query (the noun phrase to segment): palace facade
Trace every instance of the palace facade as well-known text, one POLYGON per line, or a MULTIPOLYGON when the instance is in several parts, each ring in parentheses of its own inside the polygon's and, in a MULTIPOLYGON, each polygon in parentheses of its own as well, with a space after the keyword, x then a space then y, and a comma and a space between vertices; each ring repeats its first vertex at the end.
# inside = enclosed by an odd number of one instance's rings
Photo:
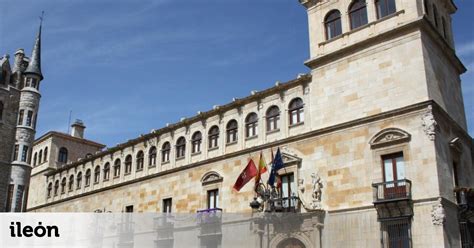
MULTIPOLYGON (((299 0, 308 13, 310 57, 305 63, 310 69, 310 73, 297 75, 295 79, 259 92, 253 91, 249 96, 198 114, 110 148, 84 138, 84 123, 74 122, 71 135, 52 131, 36 140, 33 149, 33 166, 28 204, 29 212, 89 212, 93 211, 187 213, 219 212, 223 214, 259 212, 249 206, 256 201, 272 212, 301 212, 301 227, 287 237, 272 235, 260 245, 275 247, 390 247, 458 247, 471 244, 473 196, 471 190, 474 186, 473 141, 468 132, 459 76, 467 70, 455 54, 451 17, 457 9, 451 0, 299 0), (257 163, 261 152, 269 164, 271 155, 277 148, 281 149, 285 166, 277 172, 281 182, 278 194, 272 201, 264 202, 264 196, 255 198, 253 183, 249 183, 239 192, 232 191, 232 186, 251 158, 257 163)), ((184 240, 171 237, 165 240, 168 246, 184 240)))

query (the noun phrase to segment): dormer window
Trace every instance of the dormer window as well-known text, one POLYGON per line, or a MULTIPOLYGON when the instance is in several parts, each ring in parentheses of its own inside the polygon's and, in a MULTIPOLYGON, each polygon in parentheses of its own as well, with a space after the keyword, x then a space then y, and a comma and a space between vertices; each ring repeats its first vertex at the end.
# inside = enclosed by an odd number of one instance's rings
POLYGON ((396 7, 395 0, 376 0, 375 4, 376 6, 377 14, 377 18, 379 19, 394 13, 396 12, 396 7))
POLYGON ((325 25, 326 39, 329 40, 334 38, 342 34, 341 17, 341 13, 337 10, 331 10, 327 15, 325 19, 325 25))

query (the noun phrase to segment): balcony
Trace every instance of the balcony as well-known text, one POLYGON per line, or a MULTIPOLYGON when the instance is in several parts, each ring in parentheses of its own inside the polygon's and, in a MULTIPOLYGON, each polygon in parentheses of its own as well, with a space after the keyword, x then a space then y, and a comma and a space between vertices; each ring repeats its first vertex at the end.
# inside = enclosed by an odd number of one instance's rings
POLYGON ((218 208, 212 208, 214 209, 209 209, 201 210, 197 211, 197 221, 198 225, 200 228, 200 233, 199 235, 202 239, 202 237, 211 236, 222 235, 222 209, 218 208))
POLYGON ((376 183, 372 184, 374 200, 374 204, 378 204, 399 201, 410 201, 412 197, 411 191, 412 181, 405 179, 401 180, 386 182, 376 183))
POLYGON ((165 244, 172 243, 174 238, 174 216, 165 213, 165 214, 159 216, 154 218, 154 230, 156 230, 157 234, 157 238, 156 242, 159 243, 163 243, 165 244))

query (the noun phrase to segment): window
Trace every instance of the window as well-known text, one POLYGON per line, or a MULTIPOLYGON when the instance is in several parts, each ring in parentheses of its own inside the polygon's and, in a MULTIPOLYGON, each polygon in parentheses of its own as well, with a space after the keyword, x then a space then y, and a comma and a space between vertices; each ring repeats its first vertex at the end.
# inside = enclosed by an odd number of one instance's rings
POLYGON ((367 11, 366 0, 354 0, 350 6, 349 9, 349 13, 350 19, 351 29, 354 29, 364 25, 368 23, 367 11))
POLYGON ((37 153, 34 153, 33 160, 33 166, 36 166, 37 164, 37 153))
POLYGON ((13 158, 12 160, 14 161, 18 160, 19 149, 19 145, 15 145, 14 149, 13 158))
POLYGON ((382 247, 390 247, 399 248, 411 247, 411 226, 410 219, 406 218, 405 219, 393 220, 385 221, 381 222, 382 238, 382 247))
POLYGON ((73 191, 74 187, 74 175, 70 175, 68 185, 68 189, 69 191, 73 191))
POLYGON ((208 209, 212 209, 219 208, 219 193, 218 189, 214 189, 216 190, 209 190, 207 193, 207 203, 208 209))
POLYGON ((22 125, 23 123, 24 114, 24 110, 20 110, 19 115, 18 121, 18 125, 22 125))
POLYGON ((94 182, 95 184, 99 183, 100 179, 100 166, 96 166, 94 172, 94 182))
POLYGON ((458 164, 455 162, 453 162, 453 180, 454 188, 457 188, 459 184, 458 181, 459 183, 458 174, 458 164))
POLYGON ((296 191, 296 186, 294 180, 294 175, 291 173, 284 175, 280 176, 281 183, 281 187, 280 192, 282 200, 282 207, 286 210, 293 210, 296 208, 297 204, 296 191))
MULTIPOLYGON (((44 150, 44 158, 43 162, 49 161, 48 160, 48 148, 47 146, 44 150)), ((40 160, 42 159, 38 159, 40 160)), ((40 162, 42 161, 38 161, 40 162)))
POLYGON ((176 157, 179 158, 184 158, 185 154, 185 149, 186 141, 184 137, 179 137, 176 144, 176 157))
POLYGON ((209 137, 209 146, 208 146, 210 149, 219 147, 218 146, 219 133, 219 129, 218 126, 212 126, 208 133, 209 137))
POLYGON ((446 23, 446 21, 444 17, 442 17, 441 22, 442 20, 442 25, 443 37, 446 38, 447 38, 446 23))
POLYGON ((110 163, 107 162, 104 166, 104 171, 103 180, 106 181, 104 180, 109 180, 110 176, 110 163))
POLYGON ((267 110, 266 115, 267 128, 267 132, 274 131, 278 130, 279 128, 278 121, 279 123, 280 116, 280 112, 278 107, 276 106, 272 106, 267 110))
POLYGON ((34 111, 29 110, 27 111, 26 126, 32 126, 33 112, 34 111))
POLYGON ((140 150, 137 154, 136 159, 137 163, 137 167, 136 170, 139 171, 143 170, 144 164, 144 155, 143 151, 140 150))
POLYGON ((125 159, 125 174, 127 174, 131 173, 132 167, 132 157, 131 155, 127 155, 125 159))
POLYGON ((114 163, 114 176, 115 178, 120 176, 121 167, 121 163, 120 159, 116 159, 114 163))
POLYGON ((76 177, 76 189, 80 189, 82 184, 82 172, 79 172, 76 177))
POLYGON ((6 205, 6 212, 10 212, 11 211, 11 207, 13 200, 14 189, 14 185, 13 184, 9 184, 8 189, 6 205))
POLYGON ((155 146, 152 146, 149 151, 148 164, 149 167, 152 167, 156 166, 156 160, 157 154, 157 150, 155 146))
POLYGON ((237 138, 238 124, 236 120, 231 120, 227 123, 226 130, 226 142, 228 143, 232 143, 237 141, 237 138))
POLYGON ((168 199, 163 199, 163 205, 162 212, 165 213, 171 213, 172 211, 172 198, 166 198, 168 199))
POLYGON ((59 187, 59 180, 57 180, 55 181, 54 190, 54 196, 57 196, 58 195, 59 187))
POLYGON ((42 162, 43 156, 43 150, 41 150, 39 151, 38 162, 40 164, 42 164, 43 160, 42 162))
POLYGON ((170 154, 171 146, 169 142, 165 142, 162 147, 162 152, 161 150, 162 156, 162 162, 168 162, 170 159, 170 154))
POLYGON ((406 197, 407 193, 406 182, 404 181, 405 177, 405 167, 403 153, 399 153, 391 154, 382 156, 383 170, 383 179, 386 184, 384 190, 384 197, 387 199, 391 199, 395 198, 406 197))
POLYGON ((2 101, 0 101, 0 121, 1 121, 3 117, 3 113, 4 105, 2 101))
POLYGON ((341 17, 340 12, 337 10, 331 10, 327 15, 324 22, 325 24, 326 39, 329 40, 338 36, 342 34, 341 17))
POLYGON ((396 9, 395 0, 376 0, 375 5, 376 3, 377 17, 379 19, 394 13, 396 12, 396 9))
POLYGON ((192 153, 197 153, 201 151, 202 136, 201 132, 197 131, 192 136, 192 153))
POLYGON ((133 205, 130 205, 125 207, 125 212, 128 213, 132 213, 133 211, 133 205))
POLYGON ((292 100, 289 105, 289 115, 290 125, 293 125, 304 122, 304 106, 303 102, 301 98, 296 98, 292 100))
POLYGON ((68 151, 65 147, 61 147, 63 148, 60 148, 58 158, 58 162, 63 163, 67 163, 68 159, 68 151))
POLYGON ((257 131, 258 123, 258 117, 256 113, 251 113, 249 114, 248 114, 245 120, 246 134, 246 136, 247 138, 257 136, 258 134, 258 129, 257 131))
POLYGON ((51 197, 52 189, 52 183, 49 183, 47 189, 47 197, 50 198, 51 197))
POLYGON ((86 170, 85 179, 85 186, 89 186, 91 181, 91 170, 89 169, 86 170))
POLYGON ((438 27, 438 13, 437 9, 435 5, 433 5, 433 17, 435 26, 438 27))
POLYGON ((27 160, 28 155, 28 151, 29 147, 27 146, 23 146, 21 157, 21 161, 24 162, 28 161, 27 160))

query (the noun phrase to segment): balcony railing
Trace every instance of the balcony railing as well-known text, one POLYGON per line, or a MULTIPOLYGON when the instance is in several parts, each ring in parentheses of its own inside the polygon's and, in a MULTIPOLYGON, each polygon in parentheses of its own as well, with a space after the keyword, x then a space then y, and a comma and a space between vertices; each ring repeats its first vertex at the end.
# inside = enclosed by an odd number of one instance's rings
POLYGON ((222 209, 220 208, 211 208, 213 209, 198 210, 197 213, 197 220, 198 224, 202 224, 217 223, 221 222, 222 214, 222 209))
POLYGON ((393 181, 377 183, 372 184, 373 190, 374 199, 374 203, 379 203, 395 201, 406 200, 411 200, 412 194, 411 196, 411 191, 412 181, 405 179, 401 180, 393 181))

